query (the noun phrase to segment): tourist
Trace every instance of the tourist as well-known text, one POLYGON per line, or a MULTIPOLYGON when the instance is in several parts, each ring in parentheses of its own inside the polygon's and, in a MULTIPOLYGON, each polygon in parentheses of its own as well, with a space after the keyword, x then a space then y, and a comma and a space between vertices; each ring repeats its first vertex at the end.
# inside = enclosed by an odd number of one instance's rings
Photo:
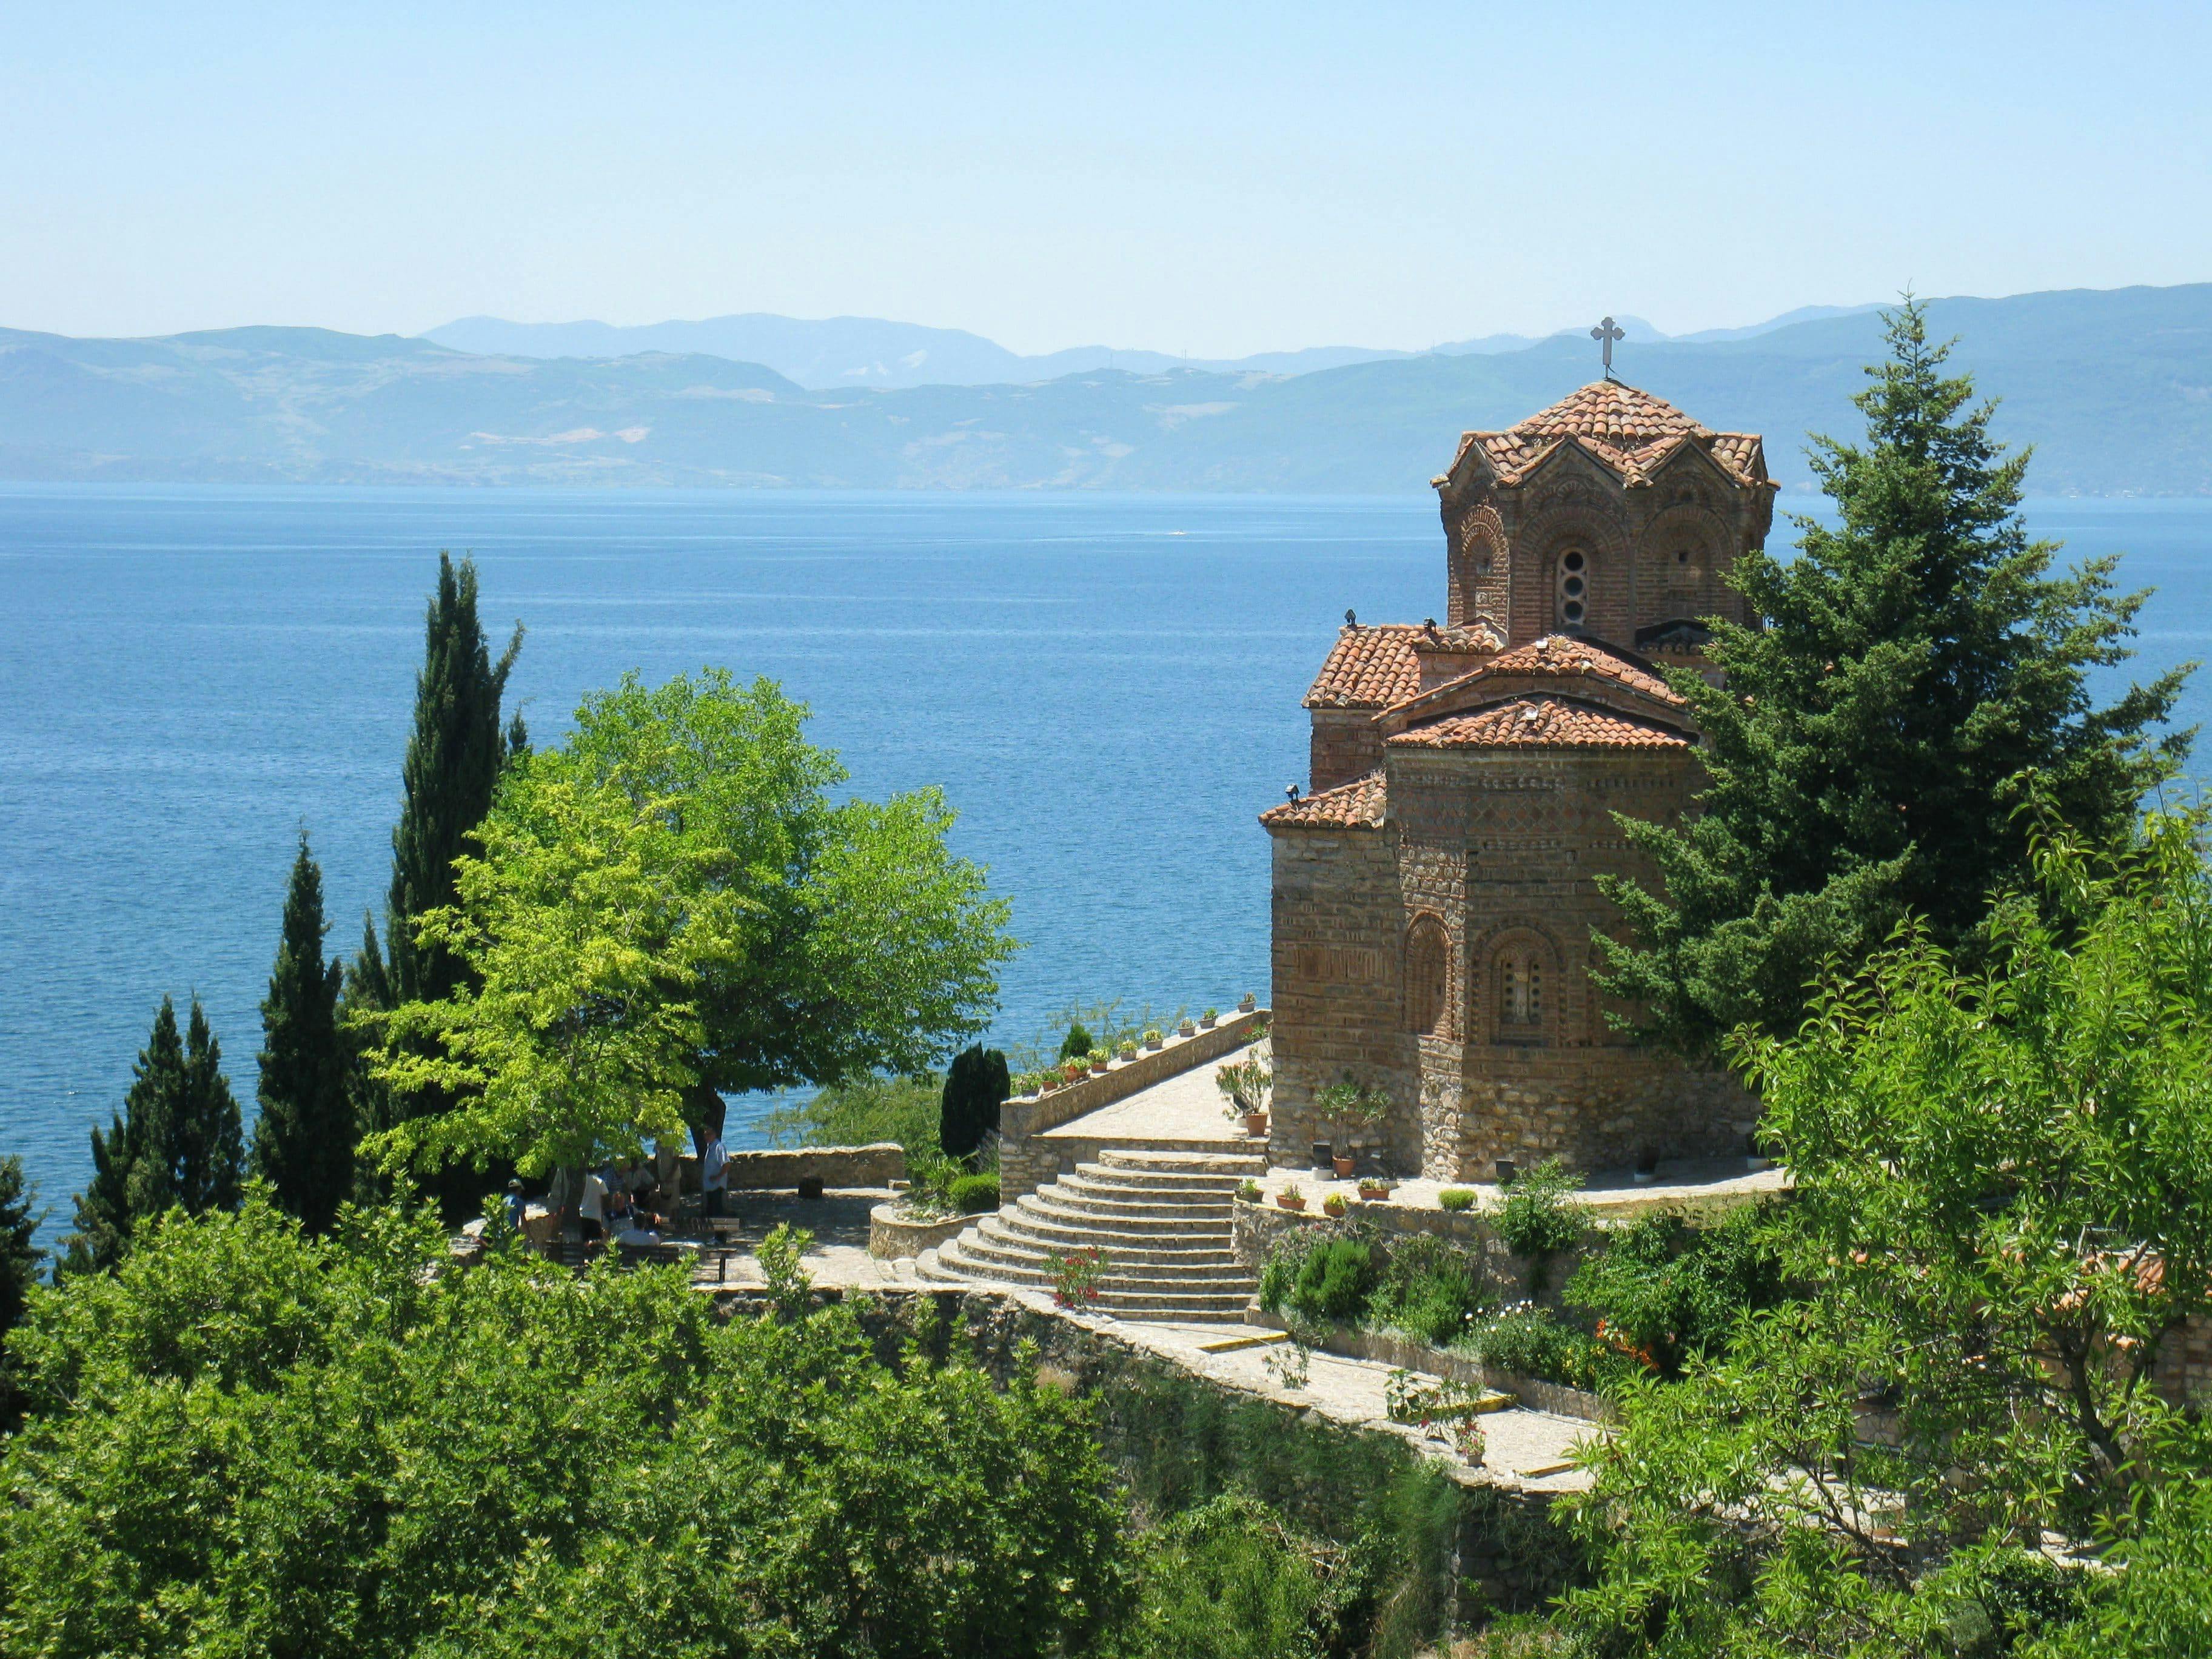
POLYGON ((584 1177, 579 1210, 582 1237, 587 1242, 604 1238, 606 1233, 605 1218, 610 1187, 601 1170, 588 1171, 584 1177))
POLYGON ((725 1214, 728 1155, 720 1131, 715 1131, 708 1140, 702 1155, 702 1188, 704 1200, 704 1213, 709 1217, 719 1217, 725 1214))
POLYGON ((510 1178, 506 1185, 505 1205, 507 1221, 510 1227, 517 1231, 521 1229, 526 1206, 522 1183, 519 1178, 510 1178))

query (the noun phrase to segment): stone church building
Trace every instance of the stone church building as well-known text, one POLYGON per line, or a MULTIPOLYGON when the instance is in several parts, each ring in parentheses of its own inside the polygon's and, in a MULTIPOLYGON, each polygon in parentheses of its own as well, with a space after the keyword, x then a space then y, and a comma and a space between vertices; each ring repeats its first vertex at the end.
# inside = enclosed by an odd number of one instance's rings
POLYGON ((1681 814, 1698 786, 1698 732, 1657 666, 1701 666, 1702 617, 1745 614, 1723 573, 1769 531, 1773 495, 1758 435, 1714 433, 1664 401, 1607 379, 1504 431, 1467 434, 1437 488, 1446 543, 1443 617, 1413 624, 1346 623, 1304 701, 1311 718, 1310 793, 1261 815, 1272 841, 1275 1161, 1299 1159, 1312 1139, 1358 1144, 1364 1164, 1449 1181, 1491 1180, 1501 1158, 1525 1167, 1553 1154, 1584 1169, 1742 1151, 1756 1110, 1735 1082, 1634 1044, 1613 1028, 1595 983, 1593 930, 1619 926, 1595 878, 1605 872, 1643 873, 1612 814, 1667 820, 1681 814), (1314 1091, 1345 1075, 1388 1090, 1395 1104, 1385 1127, 1358 1134, 1314 1116, 1314 1091))

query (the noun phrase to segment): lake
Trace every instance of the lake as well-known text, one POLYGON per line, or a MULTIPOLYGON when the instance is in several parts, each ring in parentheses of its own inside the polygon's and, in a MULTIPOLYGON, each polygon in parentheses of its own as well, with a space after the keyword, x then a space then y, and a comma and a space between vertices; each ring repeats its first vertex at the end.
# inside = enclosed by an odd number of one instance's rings
MULTIPOLYGON (((775 678, 813 708, 812 739, 838 750, 864 794, 940 784, 960 814, 956 848, 988 866, 1025 947, 1004 972, 999 1041, 1032 1039, 1069 1003, 1114 1000, 1167 1013, 1267 993, 1267 840, 1253 819, 1306 771, 1303 692, 1349 605, 1370 620, 1417 620, 1443 609, 1442 532, 1431 499, 0 486, 0 1151, 20 1152, 60 1231, 89 1164, 85 1131, 118 1107, 161 995, 202 996, 250 1115, 263 995, 297 829, 305 825, 324 867, 334 951, 356 948, 364 908, 381 905, 425 606, 440 548, 474 554, 495 650, 516 619, 528 632, 510 687, 539 744, 558 739, 580 694, 636 667, 650 679, 711 663, 775 678)), ((2124 550, 2124 581, 2160 590, 2142 620, 2146 666, 2212 654, 2212 501, 2036 501, 2030 523, 2081 554, 2124 550)), ((2197 687, 2185 716, 2203 720, 2212 696, 2197 687)))

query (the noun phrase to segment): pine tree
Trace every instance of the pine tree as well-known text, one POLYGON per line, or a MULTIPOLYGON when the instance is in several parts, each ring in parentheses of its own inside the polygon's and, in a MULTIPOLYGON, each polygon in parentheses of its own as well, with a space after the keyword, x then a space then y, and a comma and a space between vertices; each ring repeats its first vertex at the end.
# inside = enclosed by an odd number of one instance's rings
POLYGON ((339 960, 323 957, 324 922, 321 875, 303 830, 287 892, 280 942, 262 1012, 265 1043, 259 1055, 258 1114, 252 1148, 253 1173, 271 1184, 277 1202, 314 1233, 327 1232, 352 1187, 356 1129, 350 1094, 352 1049, 337 1021, 343 970, 339 960))
POLYGON ((961 1051, 951 1062, 941 1095, 939 1141, 945 1154, 963 1159, 972 1158, 997 1124, 998 1109, 1010 1093, 1010 1074, 1004 1053, 975 1045, 961 1051))
POLYGON ((1707 785, 1691 820, 1677 827, 1620 819, 1631 842, 1651 855, 1664 884, 1604 882, 1628 921, 1629 940, 1598 939, 1613 968, 1604 988, 1644 1006, 1645 1036, 1692 1053, 1709 1053, 1739 1024, 1782 1035, 1802 1018, 1807 983, 1827 960, 1858 961, 1907 914, 1923 917, 1940 945, 1965 940, 1984 913, 1990 889, 2025 876, 2029 825, 2017 809, 2030 781, 2079 832, 2109 838, 2131 824, 2143 791, 2179 765, 2189 734, 2151 735, 2172 709, 2186 667, 2094 707, 2087 675, 2123 661, 2143 594, 2116 594, 2110 557, 2052 575, 2057 544, 2029 541, 2018 513, 2027 453, 2005 457, 1967 376, 1943 373, 1949 346, 1928 342, 1923 308, 1911 297, 1887 318, 1889 354, 1856 401, 1869 428, 1863 447, 1816 436, 1812 463, 1841 520, 1833 528, 1800 517, 1800 556, 1787 564, 1759 551, 1743 559, 1731 578, 1765 625, 1753 629, 1715 621, 1709 659, 1726 674, 1722 688, 1686 672, 1672 675, 1706 733, 1707 785))
POLYGON ((75 1202, 75 1225, 62 1268, 68 1273, 110 1268, 121 1259, 140 1224, 179 1206, 195 1215, 214 1208, 236 1209, 241 1190, 242 1130, 239 1107, 220 1069, 220 1049, 197 997, 191 1002, 186 1033, 180 1041, 173 1001, 166 995, 135 1067, 125 1104, 107 1131, 91 1132, 94 1177, 75 1202))
MULTIPOLYGON (((456 897, 453 860, 472 848, 466 839, 488 812, 501 770, 527 750, 527 733, 518 712, 503 734, 499 715, 505 684, 523 638, 519 623, 501 657, 493 660, 478 617, 478 578, 472 560, 457 565, 441 550, 438 586, 428 609, 423 666, 417 677, 413 728, 403 761, 403 810, 392 833, 393 862, 381 953, 372 922, 345 988, 349 1018, 447 997, 467 978, 464 966, 444 948, 416 940, 416 923, 425 912, 453 904, 456 897)), ((432 1091, 399 1098, 364 1074, 356 1073, 356 1122, 362 1132, 389 1127, 397 1119, 448 1111, 453 1101, 432 1091)), ((505 1174, 453 1167, 429 1182, 449 1220, 475 1213, 485 1184, 499 1185, 505 1174)))

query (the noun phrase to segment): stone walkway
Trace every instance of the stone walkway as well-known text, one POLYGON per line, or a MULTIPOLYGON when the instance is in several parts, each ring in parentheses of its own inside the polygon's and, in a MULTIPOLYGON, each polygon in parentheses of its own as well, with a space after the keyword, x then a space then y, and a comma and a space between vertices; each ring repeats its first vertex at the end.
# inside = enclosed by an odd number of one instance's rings
POLYGON ((1233 1144, 1240 1149, 1254 1144, 1245 1136, 1241 1121, 1230 1119, 1222 1109, 1225 1101, 1214 1079, 1222 1066, 1243 1058, 1244 1050, 1238 1050, 1218 1060, 1199 1065, 1039 1135, 1038 1139, 1138 1142, 1182 1141, 1233 1144))

